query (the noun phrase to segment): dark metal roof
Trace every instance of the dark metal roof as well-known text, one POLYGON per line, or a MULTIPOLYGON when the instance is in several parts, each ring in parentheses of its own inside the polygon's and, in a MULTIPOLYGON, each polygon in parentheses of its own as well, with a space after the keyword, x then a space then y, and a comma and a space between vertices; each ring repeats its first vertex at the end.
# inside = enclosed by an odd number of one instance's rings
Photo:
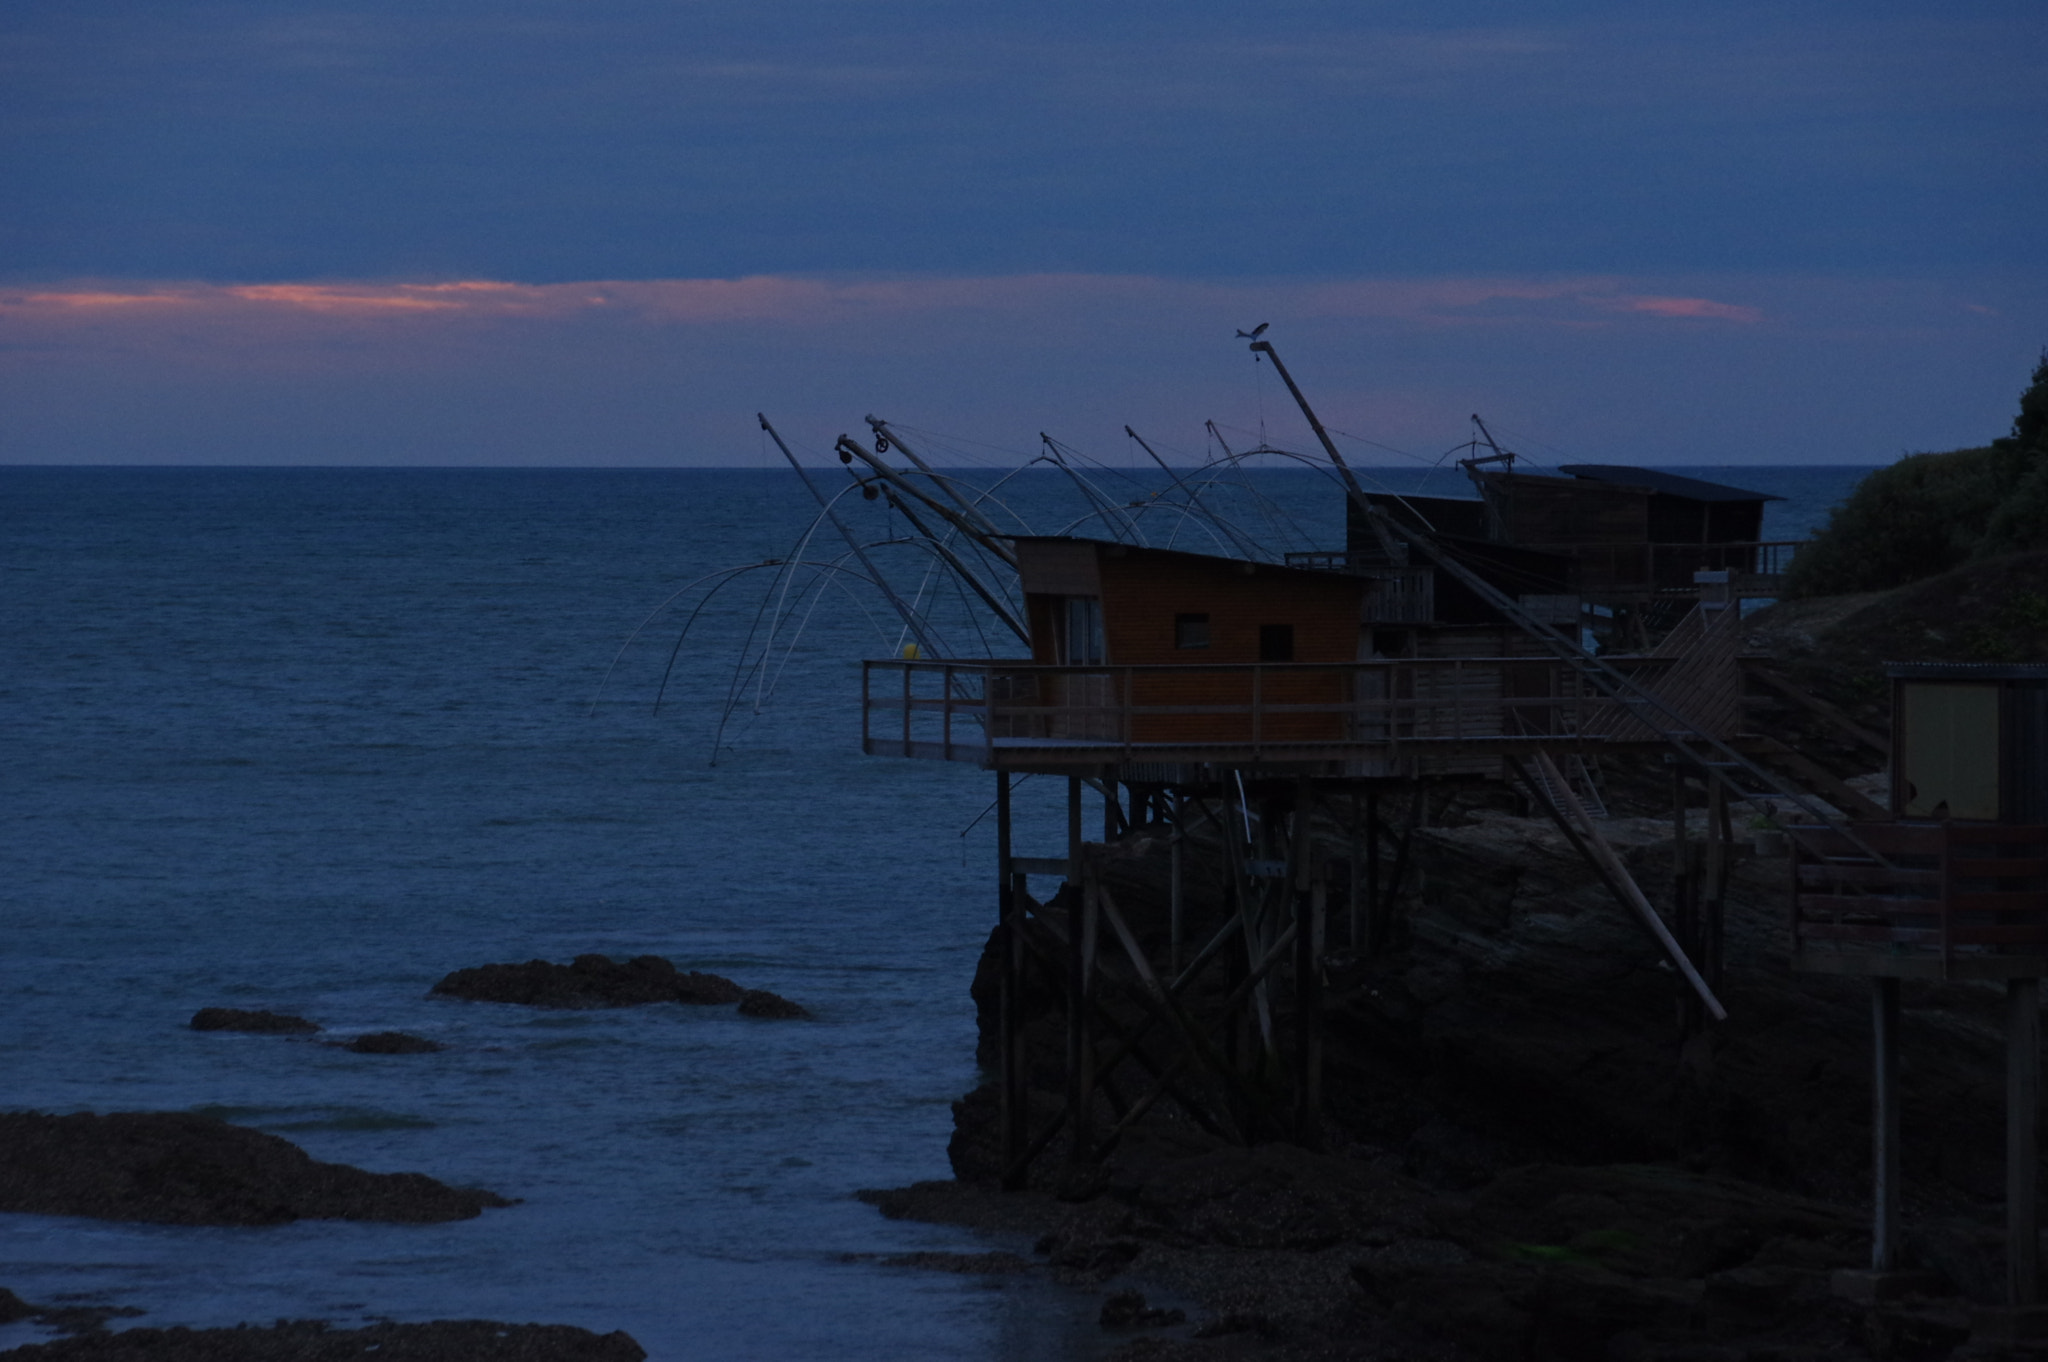
POLYGON ((1897 679, 1980 681, 1985 680, 2048 680, 2048 665, 2036 664, 1969 663, 1915 663, 1887 662, 1886 677, 1897 679))
POLYGON ((1618 465, 1564 465, 1558 471, 1578 478, 1613 484, 1645 488, 1653 492, 1707 502, 1729 502, 1783 500, 1781 496, 1747 490, 1687 477, 1660 470, 1618 465))

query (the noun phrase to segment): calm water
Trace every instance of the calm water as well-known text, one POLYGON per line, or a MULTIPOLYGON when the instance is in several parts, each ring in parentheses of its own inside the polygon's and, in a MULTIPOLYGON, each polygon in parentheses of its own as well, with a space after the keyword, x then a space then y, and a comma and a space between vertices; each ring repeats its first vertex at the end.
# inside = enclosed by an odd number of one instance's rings
MULTIPOLYGON (((783 602, 807 627, 777 634, 767 674, 733 677, 771 571, 752 573, 712 599, 676 655, 661 712, 651 707, 683 618, 671 611, 638 639, 591 703, 623 639, 662 599, 712 570, 789 554, 815 508, 792 474, 706 471, 62 470, 0 468, 1 980, 7 1106, 48 1110, 205 1109, 288 1137, 322 1158, 488 1186, 524 1202, 455 1226, 397 1227, 317 1222, 266 1230, 180 1229, 0 1215, 0 1283, 33 1300, 80 1298, 143 1308, 142 1324, 481 1317, 628 1329, 657 1357, 1041 1359, 1100 1351, 1090 1308, 1033 1283, 992 1284, 883 1269, 842 1255, 985 1245, 953 1230, 881 1222, 852 1190, 944 1175, 950 1100, 974 1082, 968 978, 989 923, 989 778, 973 769, 859 757, 856 658, 894 652, 901 629, 823 576, 794 582, 783 602), (433 980, 462 965, 584 952, 655 953, 796 997, 819 1014, 814 1024, 752 1022, 719 1008, 556 1014, 427 1000, 433 980), (446 1043, 438 1056, 359 1056, 303 1040, 192 1034, 185 1019, 214 1004, 292 1010, 348 1034, 402 1028, 446 1043), (725 699, 742 698, 710 762, 725 699)), ((1232 503, 1274 547, 1334 546, 1342 508, 1313 474, 1272 473, 1232 503)), ((1855 470, 1741 470, 1726 480, 1792 497, 1773 506, 1767 537, 1800 534, 1854 481, 1855 470)), ((1090 512, 1067 478, 1039 469, 1006 494, 1033 526, 1056 530, 1090 512)), ((1378 472, 1379 482, 1453 495, 1449 478, 1378 472)), ((1142 500, 1165 484, 1103 478, 1112 500, 1142 500)), ((1027 855, 1055 812, 1025 801, 1027 855)), ((848 499, 848 515, 881 534, 880 508, 848 499)), ((930 596, 956 637, 972 633, 947 597, 930 596)), ((937 590, 899 555, 902 589, 937 590)), ((821 536, 806 557, 841 553, 821 536)))

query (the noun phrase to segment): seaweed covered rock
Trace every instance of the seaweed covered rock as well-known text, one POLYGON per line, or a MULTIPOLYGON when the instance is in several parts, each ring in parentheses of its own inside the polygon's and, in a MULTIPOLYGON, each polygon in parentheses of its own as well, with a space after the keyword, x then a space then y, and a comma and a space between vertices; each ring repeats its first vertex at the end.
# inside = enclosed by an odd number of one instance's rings
POLYGON ((0 1112, 0 1211, 189 1225, 266 1225, 311 1218, 426 1223, 466 1219, 511 1202, 487 1190, 451 1187, 420 1173, 374 1173, 346 1165, 320 1162, 280 1137, 195 1114, 142 1112, 58 1115, 0 1112))
POLYGON ((26 1362, 356 1362, 370 1356, 385 1362, 611 1362, 642 1362, 647 1353, 622 1330, 603 1335, 571 1326, 462 1320, 421 1323, 380 1323, 357 1329, 332 1329, 320 1321, 283 1321, 268 1327, 241 1325, 230 1328, 146 1328, 91 1334, 21 1347, 5 1355, 26 1362))
POLYGON ((270 1034, 311 1034, 323 1029, 317 1024, 301 1017, 264 1010, 249 1010, 220 1007, 207 1007, 195 1013, 190 1022, 191 1029, 201 1031, 231 1031, 270 1034))
POLYGON ((679 970, 665 958, 645 954, 620 963, 600 954, 584 954, 565 965, 537 959, 520 964, 491 964, 454 971, 433 985, 431 994, 469 1000, 563 1009, 592 1009, 675 1002, 705 1005, 738 1003, 746 990, 720 975, 679 970))

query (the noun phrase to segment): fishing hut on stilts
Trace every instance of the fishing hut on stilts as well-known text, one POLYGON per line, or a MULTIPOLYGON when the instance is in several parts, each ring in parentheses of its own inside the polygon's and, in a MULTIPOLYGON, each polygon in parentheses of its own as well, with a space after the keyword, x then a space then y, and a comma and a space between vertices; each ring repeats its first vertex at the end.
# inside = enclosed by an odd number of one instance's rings
POLYGON ((1005 533, 876 417, 867 444, 842 435, 836 448, 868 495, 883 497, 928 539, 964 541, 1017 578, 1014 594, 994 589, 957 555, 946 559, 1019 642, 1021 656, 963 661, 922 654, 863 663, 862 744, 868 754, 977 764, 995 777, 999 1118, 1004 1185, 1017 1188, 1056 1146, 1069 1176, 1085 1177, 1148 1115, 1165 1111, 1225 1140, 1323 1142, 1322 990, 1332 955, 1384 952, 1431 796, 1459 787, 1512 788, 1550 821, 1673 969, 1688 1034, 1724 1019, 1721 914, 1732 865, 1731 803, 1770 799, 1790 833, 1793 968, 1872 977, 1875 1044, 1873 1270, 1837 1286, 1876 1299, 1899 1283, 1897 1021, 1904 977, 2010 980, 2009 1253, 2013 1318, 2035 1319, 2039 982, 2048 959, 2048 669, 1900 669, 1893 740, 1864 731, 1740 649, 1742 601, 1776 596, 1794 544, 1760 539, 1763 495, 1647 469, 1570 465, 1561 477, 1519 472, 1483 426, 1466 467, 1478 499, 1408 497, 1363 488, 1269 342, 1252 340, 1297 401, 1345 491, 1347 545, 1272 562, 1158 549, 1118 540, 1005 533), (1603 834, 1599 769, 1617 761, 1669 769, 1674 867, 1668 902, 1654 903, 1603 834), (1868 747, 1897 754, 1889 810, 1746 722, 1759 688, 1810 709, 1868 747), (1027 776, 1064 789, 1064 845, 1020 847, 1015 802, 1027 776), (1027 1037, 1026 998, 1050 981, 1063 1022, 1055 1108, 1037 1100, 1048 1062, 1027 1037), (1118 886, 1164 843, 1164 922, 1140 920, 1118 886))

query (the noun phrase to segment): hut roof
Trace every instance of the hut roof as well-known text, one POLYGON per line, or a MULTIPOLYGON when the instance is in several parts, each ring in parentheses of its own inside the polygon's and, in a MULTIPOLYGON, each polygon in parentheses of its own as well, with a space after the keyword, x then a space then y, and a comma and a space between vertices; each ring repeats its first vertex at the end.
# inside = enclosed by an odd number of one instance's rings
POLYGON ((1578 465, 1561 465, 1559 471, 1580 479, 1641 488, 1660 494, 1707 502, 1757 502, 1786 499, 1778 495, 1752 491, 1675 474, 1661 470, 1619 465, 1578 465))

